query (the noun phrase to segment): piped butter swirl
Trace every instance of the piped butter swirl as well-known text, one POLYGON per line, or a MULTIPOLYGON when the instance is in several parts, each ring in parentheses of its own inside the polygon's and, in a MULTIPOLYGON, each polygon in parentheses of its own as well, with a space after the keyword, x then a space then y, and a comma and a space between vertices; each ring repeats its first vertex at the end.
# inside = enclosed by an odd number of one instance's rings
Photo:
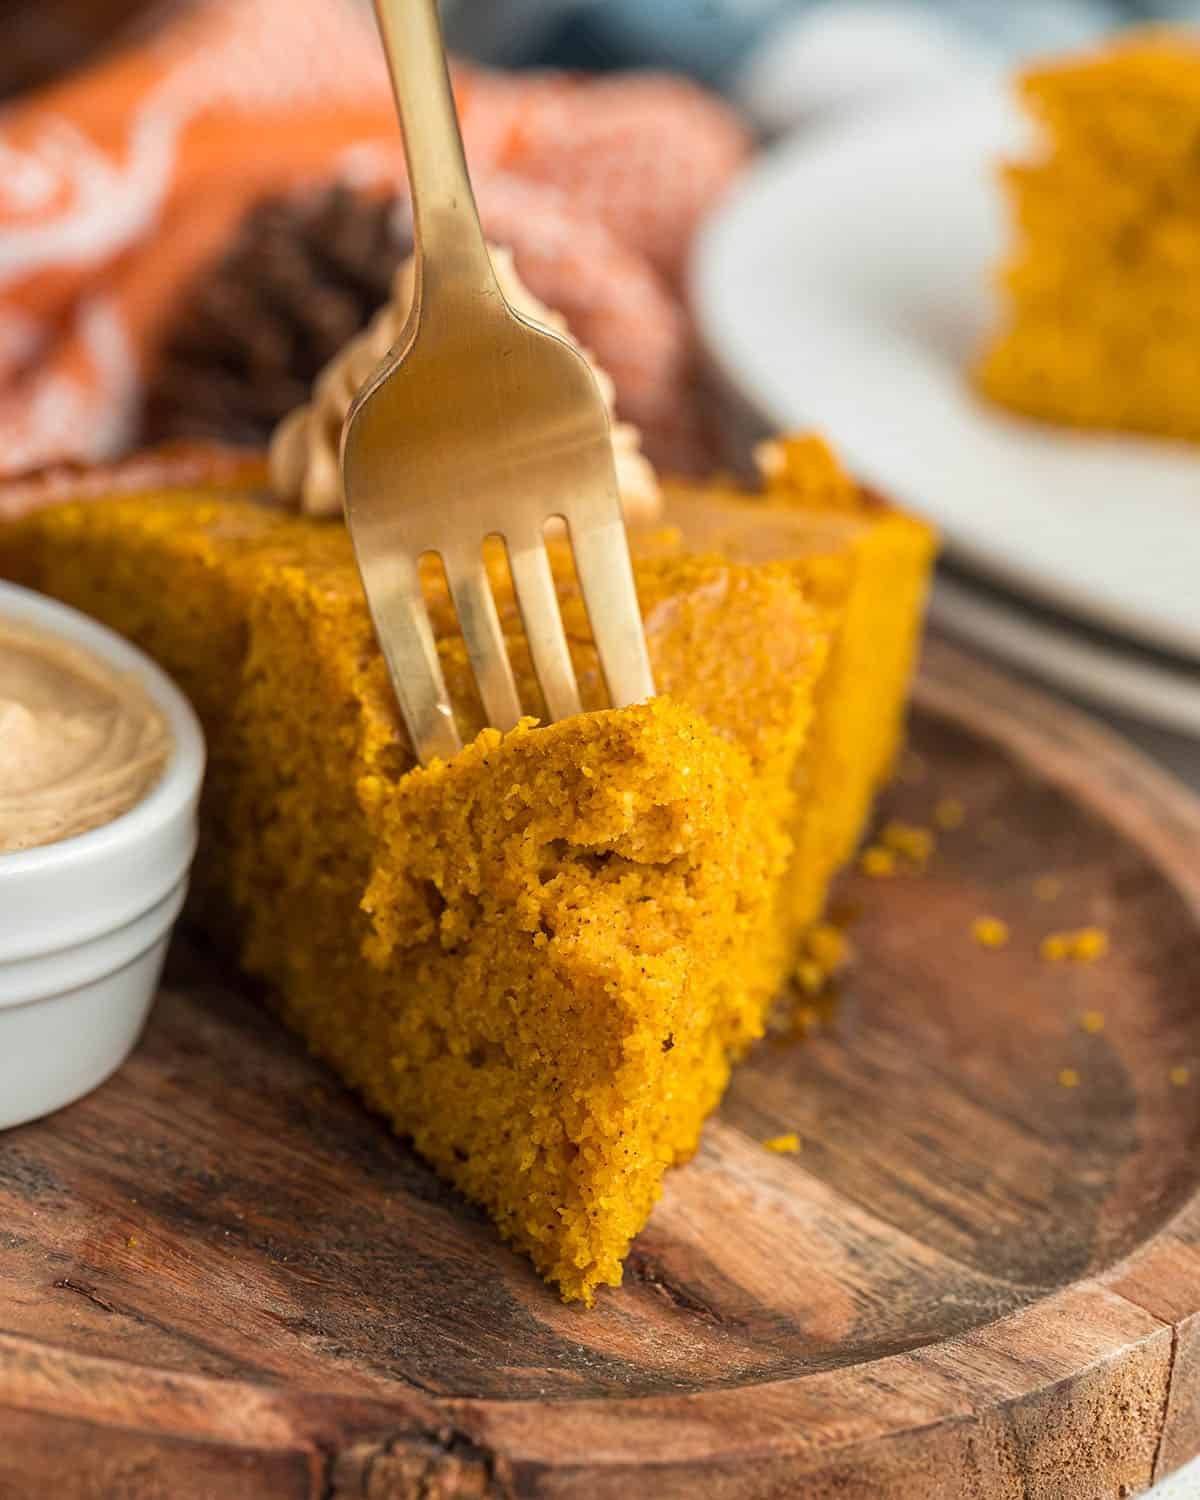
MULTIPOLYGON (((354 396, 400 335, 412 305, 414 270, 411 257, 398 268, 389 301, 362 332, 349 342, 321 372, 314 383, 311 401, 288 415, 275 430, 270 446, 271 485, 279 497, 311 515, 339 515, 342 509, 339 451, 341 427, 354 396)), ((655 471, 641 450, 640 434, 633 425, 613 418, 612 429, 616 473, 627 522, 652 522, 661 510, 661 495, 655 471)), ((512 306, 530 319, 572 338, 563 317, 540 302, 519 280, 509 251, 491 246, 492 259, 501 289, 512 306)), ((612 381, 585 351, 612 417, 615 397, 612 381)))

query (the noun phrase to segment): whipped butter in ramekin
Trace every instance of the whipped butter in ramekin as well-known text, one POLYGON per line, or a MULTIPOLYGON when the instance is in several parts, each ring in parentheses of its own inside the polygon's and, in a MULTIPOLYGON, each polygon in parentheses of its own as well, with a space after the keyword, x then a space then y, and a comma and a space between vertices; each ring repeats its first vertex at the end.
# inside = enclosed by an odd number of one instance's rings
POLYGON ((24 850, 69 838, 112 821, 140 801, 160 777, 170 751, 171 739, 165 716, 135 675, 121 672, 80 645, 0 614, 0 854, 24 850))
POLYGON ((0 581, 0 1130, 38 1117, 83 1096, 118 1068, 132 1048, 150 1010, 173 923, 183 904, 197 835, 197 807, 204 765, 203 737, 194 713, 177 686, 144 654, 91 618, 26 589, 0 581))

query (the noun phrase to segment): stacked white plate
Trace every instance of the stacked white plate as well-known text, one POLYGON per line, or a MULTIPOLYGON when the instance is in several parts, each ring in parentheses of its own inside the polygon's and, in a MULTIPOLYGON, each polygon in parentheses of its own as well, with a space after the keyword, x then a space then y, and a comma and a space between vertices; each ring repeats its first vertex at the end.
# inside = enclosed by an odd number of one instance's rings
POLYGON ((772 429, 818 428, 831 437, 857 474, 940 526, 950 564, 935 593, 934 618, 954 633, 1105 707, 1200 738, 1200 447, 1073 432, 1015 418, 982 402, 969 383, 970 364, 997 312, 990 286, 1010 233, 995 177, 998 159, 1028 146, 1029 131, 1002 82, 976 81, 903 107, 893 106, 793 138, 762 156, 702 234, 693 266, 692 297, 706 344, 725 377, 772 429))

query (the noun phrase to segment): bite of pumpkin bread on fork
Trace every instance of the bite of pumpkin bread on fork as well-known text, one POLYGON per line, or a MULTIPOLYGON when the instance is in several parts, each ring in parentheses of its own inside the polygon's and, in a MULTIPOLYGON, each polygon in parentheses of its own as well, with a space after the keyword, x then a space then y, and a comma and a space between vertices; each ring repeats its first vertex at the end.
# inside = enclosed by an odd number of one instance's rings
MULTIPOLYGON (((637 589, 658 697, 626 708, 610 709, 566 544, 550 544, 556 587, 585 713, 540 727, 531 719, 505 735, 485 727, 463 642, 441 573, 425 574, 430 618, 465 749, 422 768, 415 763, 371 620, 349 538, 339 518, 291 509, 265 465, 231 464, 221 451, 139 461, 86 477, 87 498, 64 498, 62 477, 26 487, 27 514, 0 529, 0 573, 87 610, 154 654, 193 698, 211 751, 196 918, 267 986, 284 1020, 442 1174, 479 1204, 565 1298, 592 1301, 598 1286, 620 1284, 623 1259, 659 1195, 666 1168, 689 1158, 737 1060, 757 1038, 823 907, 831 878, 852 853, 899 746, 934 542, 928 528, 856 486, 817 438, 767 445, 761 489, 669 483, 648 502, 639 465, 638 524, 629 532, 637 589)), ((523 702, 539 696, 502 554, 489 558, 492 586, 523 702)))

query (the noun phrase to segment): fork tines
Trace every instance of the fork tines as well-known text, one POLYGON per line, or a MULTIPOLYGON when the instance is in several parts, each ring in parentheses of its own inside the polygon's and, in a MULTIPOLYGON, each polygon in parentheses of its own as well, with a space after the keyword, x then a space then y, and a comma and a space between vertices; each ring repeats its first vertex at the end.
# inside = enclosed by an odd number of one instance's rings
MULTIPOLYGON (((455 754, 462 747, 421 584, 417 557, 396 553, 373 564, 367 590, 415 753, 422 762, 455 754)), ((654 689, 623 522, 572 521, 567 517, 576 571, 611 705, 617 708, 649 698, 654 689)), ((517 725, 523 711, 482 548, 445 546, 437 548, 488 723, 506 732, 517 725)), ((544 536, 504 534, 512 583, 533 665, 550 720, 558 720, 583 711, 544 536)))

